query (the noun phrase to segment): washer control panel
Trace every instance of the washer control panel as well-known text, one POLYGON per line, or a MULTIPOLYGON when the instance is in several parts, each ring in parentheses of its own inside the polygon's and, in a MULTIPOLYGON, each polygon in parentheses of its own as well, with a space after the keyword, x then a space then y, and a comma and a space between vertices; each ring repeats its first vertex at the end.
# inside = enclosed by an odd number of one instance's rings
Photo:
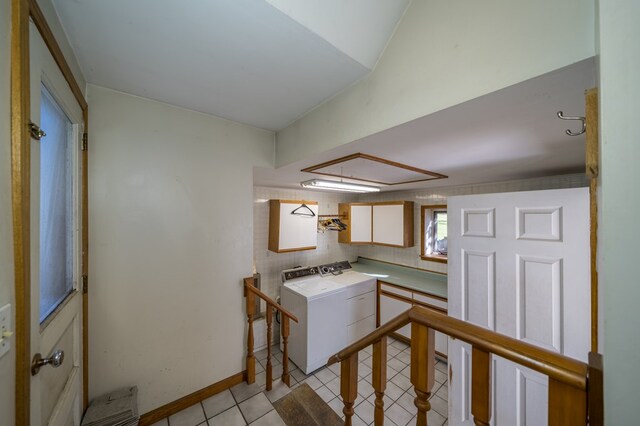
POLYGON ((318 266, 319 270, 321 276, 338 275, 343 273, 343 271, 348 270, 352 268, 348 261, 340 261, 338 262, 332 263, 318 266))
POLYGON ((294 269, 283 270, 281 274, 282 281, 283 283, 290 280, 301 278, 309 276, 318 275, 319 273, 319 267, 299 267, 294 269))

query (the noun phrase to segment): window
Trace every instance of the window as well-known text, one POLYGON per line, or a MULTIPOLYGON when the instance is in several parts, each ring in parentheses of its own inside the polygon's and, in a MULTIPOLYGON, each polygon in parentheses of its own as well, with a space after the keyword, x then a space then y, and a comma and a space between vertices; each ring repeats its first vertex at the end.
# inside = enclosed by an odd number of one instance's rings
POLYGON ((424 205, 421 209, 421 219, 422 227, 421 238, 422 242, 421 249, 421 258, 424 260, 447 263, 447 205, 424 205))
POLYGON ((40 241, 39 254, 40 276, 40 319, 41 323, 58 307, 73 290, 74 244, 74 220, 72 156, 73 144, 73 125, 46 87, 41 85, 41 126, 46 132, 40 143, 40 201, 40 241))

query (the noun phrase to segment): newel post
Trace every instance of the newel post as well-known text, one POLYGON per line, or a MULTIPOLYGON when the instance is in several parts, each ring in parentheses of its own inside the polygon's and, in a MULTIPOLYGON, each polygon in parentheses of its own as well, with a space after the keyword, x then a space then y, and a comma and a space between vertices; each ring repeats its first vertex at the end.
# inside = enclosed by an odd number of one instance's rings
POLYGON ((416 322, 411 322, 411 383, 413 384, 417 396, 414 402, 418 410, 416 424, 419 426, 427 426, 427 413, 431 408, 429 401, 434 382, 435 346, 435 335, 434 330, 426 326, 416 322))
POLYGON ((245 279, 245 289, 244 289, 246 301, 246 309, 248 321, 247 347, 246 366, 246 382, 250 384, 254 383, 256 374, 255 369, 254 342, 253 321, 255 313, 255 296, 253 292, 249 291, 246 287, 248 284, 245 279))
POLYGON ((575 426, 587 424, 587 394, 585 390, 581 390, 568 384, 553 378, 549 376, 548 413, 548 426, 575 426))

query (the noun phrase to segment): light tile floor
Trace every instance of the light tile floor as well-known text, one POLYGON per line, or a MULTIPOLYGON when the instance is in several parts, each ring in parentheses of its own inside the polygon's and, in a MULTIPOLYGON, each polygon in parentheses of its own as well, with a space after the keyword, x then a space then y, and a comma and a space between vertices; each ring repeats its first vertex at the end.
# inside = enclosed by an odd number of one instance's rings
MULTIPOLYGON (((159 422, 155 425, 174 426, 239 426, 248 424, 258 426, 282 426, 285 424, 273 407, 272 403, 283 397, 292 390, 279 380, 282 370, 282 352, 274 346, 272 361, 274 382, 272 391, 265 391, 266 374, 264 369, 266 365, 266 349, 256 353, 256 383, 249 385, 243 383, 190 407, 159 422)), ((384 399, 385 403, 385 426, 403 426, 416 423, 415 393, 410 382, 410 347, 402 342, 389 337, 388 344, 387 377, 388 381, 384 399)), ((339 395, 339 364, 325 367, 307 376, 290 361, 292 389, 304 381, 343 418, 343 403, 339 395)), ((371 382, 371 346, 359 353, 358 377, 358 393, 353 420, 355 426, 373 424, 375 394, 371 382)), ((447 425, 448 401, 447 367, 445 362, 437 361, 435 367, 435 384, 430 401, 432 409, 428 413, 428 425, 433 426, 447 425)))

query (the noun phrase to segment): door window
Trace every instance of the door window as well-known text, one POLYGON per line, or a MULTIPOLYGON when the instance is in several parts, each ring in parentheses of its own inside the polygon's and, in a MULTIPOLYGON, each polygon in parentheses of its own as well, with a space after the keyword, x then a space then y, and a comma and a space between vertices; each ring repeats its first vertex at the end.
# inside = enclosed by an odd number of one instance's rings
POLYGON ((73 124, 45 86, 41 85, 41 128, 47 133, 40 141, 40 312, 40 323, 44 321, 73 290, 74 274, 74 238, 73 173, 72 158, 73 124))

